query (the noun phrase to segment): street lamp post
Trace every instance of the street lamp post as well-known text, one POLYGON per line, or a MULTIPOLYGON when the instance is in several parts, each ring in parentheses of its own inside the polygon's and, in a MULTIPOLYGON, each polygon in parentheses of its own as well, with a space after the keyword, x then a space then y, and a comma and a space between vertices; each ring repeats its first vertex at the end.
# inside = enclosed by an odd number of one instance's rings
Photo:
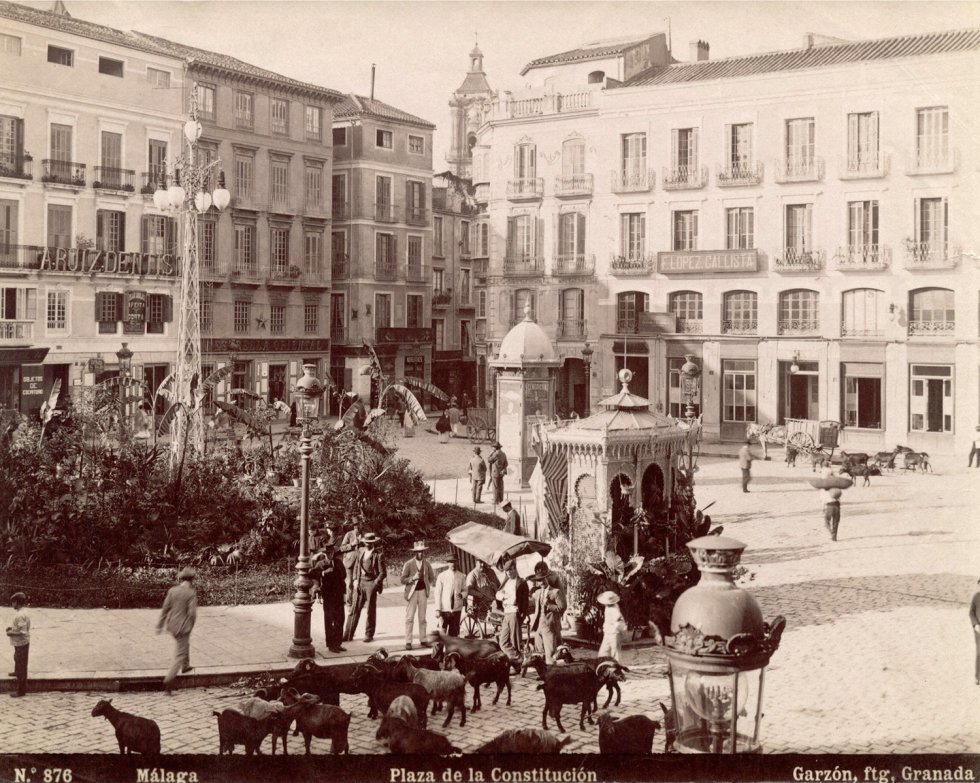
POLYGON ((304 374, 293 389, 293 394, 298 400, 299 413, 302 417, 302 430, 299 445, 301 464, 300 526, 299 539, 299 548, 294 585, 296 589, 292 602, 294 606, 294 632, 292 644, 287 655, 293 658, 311 658, 315 656, 311 633, 312 598, 310 594, 311 581, 309 577, 310 566, 308 509, 309 499, 309 465, 313 449, 311 425, 317 420, 319 400, 326 388, 315 376, 316 365, 303 364, 304 374))
POLYGON ((118 389, 118 396, 120 412, 120 429, 121 437, 125 437, 125 433, 126 429, 123 425, 123 419, 128 415, 126 397, 128 393, 128 380, 131 374, 133 351, 129 349, 127 343, 123 341, 121 349, 116 352, 119 370, 120 383, 118 389))
POLYGON ((585 416, 588 417, 591 412, 591 363, 594 350, 586 341, 581 351, 585 372, 585 397, 586 405, 585 416))
POLYGON ((695 360, 695 355, 685 355, 685 362, 680 369, 682 377, 682 387, 685 399, 685 415, 689 428, 687 441, 688 449, 688 458, 687 462, 692 487, 694 480, 694 443, 693 430, 695 423, 695 414, 694 401, 699 391, 699 378, 702 370, 695 360))

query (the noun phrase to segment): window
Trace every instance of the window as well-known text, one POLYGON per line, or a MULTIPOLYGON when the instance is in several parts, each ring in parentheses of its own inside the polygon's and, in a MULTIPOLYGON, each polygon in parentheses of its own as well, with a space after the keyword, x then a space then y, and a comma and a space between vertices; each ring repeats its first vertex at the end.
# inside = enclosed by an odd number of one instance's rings
POLYGON ((433 240, 434 244, 433 255, 440 257, 444 256, 443 220, 443 218, 439 216, 433 216, 433 240))
POLYGON ((114 292, 97 292, 95 296, 95 309, 96 319, 99 324, 99 334, 117 334, 117 322, 121 319, 123 310, 123 294, 114 292))
POLYGON ((731 334, 755 334, 757 330, 757 293, 747 291, 736 291, 724 294, 722 333, 731 334))
POLYGON ((124 62, 100 56, 98 66, 99 73, 122 78, 123 76, 124 62))
POLYGON ((216 188, 217 176, 216 166, 210 166, 217 162, 217 147, 199 143, 196 158, 196 164, 205 169, 204 178, 202 184, 202 189, 207 192, 211 192, 216 188))
POLYGON ((884 365, 875 363, 846 362, 841 364, 841 376, 843 389, 841 422, 844 426, 867 429, 881 429, 883 425, 883 389, 884 365))
POLYGON ((669 179, 676 183, 689 183, 695 181, 699 175, 698 166, 698 128, 693 128, 672 129, 672 143, 671 152, 672 167, 669 179))
POLYGON ((165 334, 165 323, 172 321, 172 300, 169 295, 157 294, 148 294, 146 302, 146 332, 149 334, 165 334))
POLYGON ((515 179, 522 180, 530 179, 536 177, 536 146, 533 144, 520 144, 515 146, 515 179))
POLYGON ((173 219, 162 216, 144 215, 141 230, 141 252, 154 255, 174 254, 176 241, 176 225, 173 219))
POLYGON ((813 172, 815 157, 815 119, 811 117, 786 120, 786 174, 790 176, 805 176, 813 172))
POLYGON ((251 302, 242 300, 235 300, 233 304, 233 326, 235 334, 248 334, 250 326, 250 320, 251 302))
POLYGON ((235 91, 234 96, 234 103, 235 123, 236 127, 251 129, 254 123, 253 110, 253 95, 247 92, 235 91))
POLYGON ((10 288, 0 288, 0 336, 5 338, 24 339, 30 339, 33 331, 33 323, 37 318, 37 289, 31 288, 10 288), (11 321, 23 323, 10 323, 11 321))
POLYGON ((723 418, 725 422, 756 422, 756 401, 757 397, 756 382, 756 362, 752 360, 722 360, 723 388, 723 418))
POLYGON ((383 294, 375 293, 375 328, 384 328, 392 326, 392 298, 391 294, 383 294))
POLYGON ((642 260, 645 254, 645 213, 625 213, 620 216, 621 236, 620 242, 621 252, 625 259, 631 261, 642 260))
POLYGON ((953 290, 941 288, 929 288, 910 292, 909 315, 909 335, 919 335, 952 334, 955 330, 955 294, 953 290))
POLYGON ((121 189, 123 184, 122 177, 122 134, 102 131, 100 149, 101 155, 101 172, 98 176, 103 187, 121 189))
POLYGON ((22 47, 22 39, 12 35, 4 34, 0 34, 0 54, 8 54, 16 56, 20 56, 22 47))
POLYGON ((234 227, 235 243, 235 271, 241 273, 254 273, 254 240, 255 226, 237 223, 234 227))
POLYGON ((879 222, 878 215, 878 201, 873 201, 848 202, 848 260, 866 263, 878 261, 878 244, 879 240, 878 231, 879 222))
POLYGON ((346 174, 332 174, 332 212, 335 220, 345 220, 350 218, 347 197, 347 178, 346 174))
POLYGON ((338 341, 344 341, 346 338, 345 311, 345 297, 343 293, 332 293, 330 299, 330 306, 331 340, 338 341))
POLYGON ((201 219, 198 225, 198 234, 199 256, 202 271, 213 273, 217 273, 217 221, 201 219))
POLYGON ((406 298, 407 306, 406 326, 409 328, 421 328, 423 323, 424 313, 424 299, 422 295, 409 294, 406 298))
POLYGON ((201 330, 210 331, 213 327, 213 300, 202 297, 199 301, 200 323, 201 330))
POLYGON ((798 260, 813 249, 811 232, 812 226, 812 204, 793 204, 785 206, 785 246, 788 260, 798 260))
POLYGON ((909 431, 953 432, 953 367, 949 365, 920 365, 912 364, 910 370, 910 382, 909 431))
POLYGON ((322 137, 322 108, 308 105, 304 107, 304 119, 305 135, 306 139, 319 141, 322 137))
POLYGON ((408 279, 419 281, 422 279, 422 271, 423 241, 421 236, 409 236, 407 240, 407 253, 408 279))
POLYGON ((579 338, 585 336, 584 301, 584 291, 579 288, 562 290, 559 301, 560 307, 558 337, 579 338))
POLYGON ((841 333, 842 337, 882 337, 884 332, 884 321, 885 295, 883 291, 867 288, 845 290, 842 295, 842 314, 841 333))
POLYGON ((286 208, 288 205, 288 199, 289 189, 288 176, 289 166, 288 161, 274 158, 271 162, 271 199, 273 207, 280 208, 286 208))
POLYGON ((470 305, 471 301, 471 270, 466 268, 459 269, 459 284, 458 288, 460 305, 470 305))
POLYGON ((683 291, 671 294, 669 300, 669 309, 677 318, 677 333, 701 333, 703 322, 703 298, 701 292, 683 291))
POLYGON ((727 126, 725 140, 725 159, 732 177, 743 177, 750 174, 753 155, 753 126, 750 122, 741 124, 734 124, 727 126))
POLYGON ((391 222, 394 218, 394 213, 392 201, 392 177, 386 176, 376 176, 376 194, 375 198, 376 208, 376 219, 382 221, 391 222))
POLYGON ((319 232, 307 231, 304 236, 304 270, 307 276, 314 278, 319 278, 323 245, 323 233, 319 232))
POLYGON ((623 334, 638 333, 640 314, 647 311, 648 294, 641 292, 631 291, 617 294, 617 333, 623 334))
POLYGON ((422 155, 425 153, 425 139, 423 136, 411 135, 408 136, 408 149, 411 154, 422 155))
POLYGON ((443 269, 439 268, 434 268, 432 273, 433 289, 434 293, 442 293, 445 289, 445 274, 443 269))
POLYGON ((254 158, 250 155, 235 154, 235 170, 236 174, 235 189, 236 198, 242 200, 250 200, 252 184, 254 158))
POLYGON ((166 89, 170 88, 171 80, 171 74, 169 71, 147 67, 147 81, 152 87, 166 89))
POLYGON ((674 251, 683 251, 696 250, 698 242, 698 212, 695 210, 673 211, 673 242, 672 247, 674 251))
POLYGON ((624 185, 632 183, 638 184, 638 178, 646 179, 647 164, 646 159, 646 133, 633 133, 622 135, 622 171, 624 179, 624 185))
POLYGON ((23 120, 18 118, 0 115, 0 176, 21 176, 23 172, 23 120))
POLYGON ((484 289, 480 289, 477 293, 477 318, 487 318, 487 291, 484 289))
POLYGON ((479 227, 479 254, 482 256, 489 256, 489 225, 486 223, 482 223, 479 227))
POLYGON ((288 135, 289 127, 289 101, 282 99, 272 98, 270 102, 271 122, 271 130, 273 134, 280 135, 288 135))
POLYGON ((376 132, 376 147, 380 148, 391 149, 393 146, 393 133, 389 130, 378 129, 376 132))
POLYGON ((924 252, 931 253, 945 252, 948 221, 948 210, 946 198, 938 197, 916 199, 915 218, 915 242, 924 252))
POLYGON ((317 304, 313 303, 306 303, 304 306, 304 332, 307 334, 318 334, 318 313, 319 309, 317 304))
POLYGON ((73 57, 74 53, 72 50, 52 45, 48 45, 47 52, 47 62, 70 67, 73 67, 73 57))
POLYGON ((96 248, 101 251, 113 251, 120 252, 124 251, 125 239, 125 212, 112 210, 96 210, 96 248))
POLYGON ((425 188, 424 183, 412 180, 406 182, 407 221, 413 223, 425 222, 425 188))
POLYGON ((805 334, 817 331, 819 327, 819 296, 816 291, 804 290, 785 291, 779 295, 778 334, 805 334))
POLYGON ((331 269, 331 273, 333 277, 346 277, 348 273, 347 262, 347 247, 346 231, 333 231, 331 234, 331 258, 332 262, 331 269))
POLYGON ((148 142, 148 152, 147 179, 146 183, 147 187, 155 189, 160 185, 166 183, 167 142, 159 140, 150 139, 148 142))
POLYGON ((313 166, 308 164, 305 169, 306 203, 308 208, 319 209, 322 205, 322 166, 318 164, 313 166))
POLYGON ((11 262, 15 258, 18 235, 18 213, 19 203, 13 200, 5 199, 0 199, 0 262, 11 262))
MULTIPOLYGON (((54 161, 61 162, 67 162, 72 160, 73 150, 73 129, 71 125, 51 124, 50 129, 50 146, 51 156, 54 161)), ((63 172, 59 170, 62 167, 57 167, 54 173, 65 179, 67 171, 63 172)))
POLYGON ((271 251, 270 262, 271 270, 275 276, 283 277, 289 274, 289 238, 290 232, 289 228, 273 227, 271 230, 271 251))
POLYGON ((376 233, 376 278, 388 280, 394 280, 397 272, 395 250, 395 237, 389 233, 376 233))
POLYGON ((347 146, 347 127, 336 127, 332 129, 332 142, 334 146, 347 146))
POLYGON ((60 205, 48 205, 47 212, 47 246, 53 248, 70 248, 73 244, 72 224, 73 212, 72 207, 60 205))
POLYGON ((536 219, 534 215, 525 214, 508 218, 508 255, 510 262, 516 264, 533 265, 537 263, 536 244, 536 219))
POLYGON ((432 326, 434 337, 434 346, 436 350, 443 350, 445 347, 445 321, 442 319, 432 319, 432 326))
POLYGON ((460 226, 460 240, 461 254, 467 256, 471 254, 471 246, 470 237, 471 227, 469 221, 461 221, 460 226))
POLYGON ((204 84, 199 83, 197 87, 198 115, 198 119, 215 121, 216 89, 214 85, 204 84))
POLYGON ((512 321, 516 322, 524 320, 525 316, 525 310, 528 310, 532 320, 536 320, 537 316, 536 311, 536 291, 529 289, 519 289, 514 292, 512 321))
POLYGON ((271 334, 281 334, 285 332, 285 325, 286 309, 285 305, 279 304, 271 304, 270 309, 269 328, 271 334))
POLYGON ((848 114, 848 146, 847 171, 852 174, 869 173, 875 173, 880 169, 879 150, 879 119, 878 112, 848 114))
POLYGON ((584 271, 586 250, 585 242, 586 238, 586 217, 583 213, 569 212, 558 215, 558 244, 555 262, 556 267, 555 271, 562 272, 584 271))
POLYGON ((754 209, 750 207, 726 208, 726 249, 750 249, 754 247, 754 209))
POLYGON ((566 178, 572 178, 585 173, 585 141, 582 139, 573 139, 563 142, 562 149, 562 176, 566 178))
POLYGON ((948 108, 944 106, 918 109, 916 113, 916 165, 920 168, 934 168, 943 166, 948 161, 949 153, 949 119, 948 108))

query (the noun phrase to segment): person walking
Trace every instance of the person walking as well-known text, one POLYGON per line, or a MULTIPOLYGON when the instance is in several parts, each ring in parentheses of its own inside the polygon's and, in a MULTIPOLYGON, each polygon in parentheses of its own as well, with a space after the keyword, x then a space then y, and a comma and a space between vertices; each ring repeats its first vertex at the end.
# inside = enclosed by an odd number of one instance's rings
POLYGON ((488 469, 489 473, 487 487, 493 486, 493 501, 495 505, 503 502, 503 480, 508 468, 508 461, 506 456, 499 441, 494 441, 493 448, 487 460, 488 469))
POLYGON ((477 446, 473 448, 473 455, 469 462, 468 471, 472 488, 472 494, 474 505, 481 502, 483 486, 486 481, 487 466, 482 457, 481 447, 477 446))
POLYGON ((980 426, 975 427, 975 435, 972 444, 969 458, 968 467, 972 467, 976 457, 977 467, 980 468, 980 426))
POLYGON ((508 560, 504 567, 506 577, 501 587, 497 592, 496 598, 502 606, 503 616, 498 635, 498 642, 502 650, 512 661, 519 664, 522 648, 522 637, 521 626, 528 609, 528 585, 518 575, 515 560, 508 560))
POLYGON ((342 644, 344 633, 345 607, 344 603, 346 587, 346 571, 341 554, 332 544, 328 544, 311 559, 310 579, 315 580, 317 592, 323 608, 325 641, 327 649, 334 654, 346 651, 342 644))
POLYGON ((546 664, 553 664, 555 650, 561 640, 561 625, 562 617, 567 607, 566 597, 558 575, 551 572, 547 563, 541 560, 535 566, 532 581, 535 585, 532 601, 533 606, 530 626, 530 630, 534 637, 535 650, 544 654, 546 664))
POLYGON ((165 691, 172 696, 173 682, 178 674, 188 673, 193 670, 189 658, 189 644, 190 636, 196 621, 197 607, 197 595, 193 582, 196 577, 196 570, 192 567, 183 567, 178 575, 178 584, 168 590, 157 625, 158 635, 165 629, 174 637, 176 645, 174 661, 163 681, 165 691))
POLYGON ((450 433, 452 429, 449 418, 446 411, 443 411, 436 422, 435 428, 439 436, 439 442, 444 444, 449 442, 450 433))
POLYGON ((347 619, 344 637, 344 641, 352 641, 362 613, 366 606, 367 614, 363 642, 372 642, 376 628, 377 600, 383 589, 386 576, 386 566, 382 552, 378 546, 380 540, 374 532, 369 532, 360 540, 364 550, 356 556, 354 567, 354 576, 355 594, 353 607, 347 619))
POLYGON ((25 593, 17 591, 9 597, 14 614, 10 625, 6 627, 6 634, 13 648, 14 662, 14 671, 9 674, 16 679, 16 689, 9 695, 14 698, 26 696, 26 691, 30 638, 31 621, 24 608, 28 602, 25 593))
MULTIPOLYGON (((970 618, 974 636, 976 652, 975 669, 975 683, 980 686, 980 589, 974 595, 971 602, 970 611, 970 618)), ((980 584, 980 579, 977 583, 980 584)))
POLYGON ((621 654, 619 642, 620 632, 627 630, 627 626, 618 605, 621 597, 612 591, 608 590, 599 594, 596 599, 599 604, 605 607, 604 611, 603 634, 600 646, 597 654, 599 658, 606 656, 611 657, 621 664, 621 654))
POLYGON ((832 488, 821 490, 824 502, 824 519, 825 525, 830 533, 832 541, 837 541, 837 536, 840 519, 840 498, 842 494, 842 490, 838 488, 832 488))
POLYGON ((405 649, 413 649, 412 637, 416 613, 418 615, 419 637, 420 647, 430 647, 426 638, 427 626, 426 617, 427 599, 435 584, 435 574, 425 555, 428 548, 423 541, 416 541, 412 550, 414 557, 403 565, 401 581, 405 589, 406 608, 405 625, 405 649))
POLYGON ((751 466, 754 458, 750 449, 751 440, 747 438, 738 453, 738 463, 741 470, 742 478, 742 493, 749 493, 748 486, 751 479, 751 466))
POLYGON ((352 517, 345 522, 345 526, 349 528, 346 532, 341 542, 340 549, 345 570, 345 604, 350 607, 353 603, 355 594, 354 568, 358 557, 358 549, 360 545, 360 522, 358 517, 352 517))
POLYGON ((453 556, 450 560, 447 568, 440 573, 435 582, 434 601, 436 614, 441 622, 441 630, 446 634, 452 636, 459 636, 461 614, 464 603, 463 594, 466 579, 460 570, 457 558, 453 556))
POLYGON ((503 504, 502 509, 506 514, 504 528, 504 532, 519 536, 523 536, 523 530, 519 513, 513 507, 511 502, 508 501, 503 504))

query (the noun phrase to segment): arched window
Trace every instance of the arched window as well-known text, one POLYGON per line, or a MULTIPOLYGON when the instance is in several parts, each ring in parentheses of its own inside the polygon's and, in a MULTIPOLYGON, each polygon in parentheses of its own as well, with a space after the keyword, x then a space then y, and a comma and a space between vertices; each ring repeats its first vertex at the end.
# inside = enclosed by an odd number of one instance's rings
POLYGON ((592 72, 588 74, 587 81, 590 84, 598 84, 603 82, 605 78, 605 72, 598 70, 592 72))
POLYGON ((536 146, 533 144, 524 143, 515 145, 514 158, 515 167, 514 174, 515 178, 519 180, 524 180, 536 177, 536 146))
POLYGON ((677 318, 677 333, 691 333, 700 334, 703 330, 703 298, 701 293, 692 291, 683 291, 670 294, 669 309, 677 318))
POLYGON ((638 333, 639 319, 639 314, 646 311, 648 298, 646 293, 634 291, 619 293, 617 299, 617 325, 616 332, 620 334, 633 334, 638 333))
POLYGON ((756 334, 758 326, 757 303, 757 293, 749 291, 732 291, 724 295, 722 332, 728 334, 756 334))
POLYGON ((798 289, 780 293, 779 298, 778 334, 809 334, 819 330, 819 294, 815 291, 798 289))
POLYGON ((564 141, 562 147, 562 175, 566 178, 573 177, 585 173, 585 151, 586 149, 585 140, 580 138, 574 138, 564 141))
POLYGON ((843 291, 842 298, 841 337, 882 337, 884 332, 885 306, 885 295, 883 291, 869 288, 861 288, 843 291))
POLYGON ((584 290, 579 288, 572 288, 561 291, 559 304, 560 306, 558 338, 582 338, 585 334, 584 305, 584 290))
POLYGON ((909 292, 909 335, 952 334, 955 330, 955 294, 953 290, 938 288, 927 288, 909 292))

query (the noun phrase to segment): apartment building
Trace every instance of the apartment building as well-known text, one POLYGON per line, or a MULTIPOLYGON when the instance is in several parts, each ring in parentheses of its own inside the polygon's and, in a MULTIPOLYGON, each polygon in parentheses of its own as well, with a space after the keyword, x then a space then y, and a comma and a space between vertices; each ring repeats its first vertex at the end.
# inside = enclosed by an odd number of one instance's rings
POLYGON ((154 209, 151 198, 158 167, 180 143, 185 75, 182 61, 126 33, 73 18, 5 2, 0 4, 0 290, 0 407, 35 413, 58 379, 64 395, 73 387, 95 383, 118 373, 117 353, 125 341, 132 352, 133 377, 162 378, 171 368, 175 345, 174 301, 179 271, 174 220, 154 209))
POLYGON ((350 94, 336 107, 333 120, 332 223, 331 249, 332 273, 330 334, 332 339, 331 377, 340 387, 376 398, 378 390, 362 372, 371 359, 365 344, 372 344, 387 375, 393 379, 408 376, 431 381, 436 344, 432 324, 432 135, 435 125, 374 98, 350 94))
POLYGON ((558 405, 576 409, 584 385, 592 402, 615 391, 615 373, 625 365, 636 373, 631 387, 666 412, 681 416, 685 408, 679 371, 686 355, 694 355, 704 370, 695 406, 710 438, 740 439, 748 422, 781 423, 790 418, 840 421, 844 447, 871 451, 903 444, 940 454, 967 449, 980 411, 978 228, 974 105, 980 97, 975 79, 980 31, 966 29, 854 43, 808 36, 802 49, 711 61, 707 42, 692 42, 688 62, 677 62, 662 35, 590 46, 533 61, 525 70, 529 92, 499 96, 473 150, 476 192, 485 194, 490 223, 489 335, 496 345, 528 304, 563 357, 558 405), (582 361, 586 340, 595 351, 590 366, 582 361), (588 365, 591 384, 581 382, 588 365))

